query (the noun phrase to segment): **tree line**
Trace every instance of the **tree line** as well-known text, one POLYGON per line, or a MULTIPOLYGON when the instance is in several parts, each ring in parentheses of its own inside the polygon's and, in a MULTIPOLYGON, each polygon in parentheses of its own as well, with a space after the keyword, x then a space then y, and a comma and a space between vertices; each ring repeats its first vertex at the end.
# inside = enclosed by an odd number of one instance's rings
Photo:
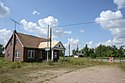
POLYGON ((3 56, 4 47, 1 43, 0 46, 0 56, 3 56))
POLYGON ((87 44, 86 43, 85 47, 84 47, 80 50, 78 50, 78 48, 75 50, 76 49, 72 50, 72 54, 75 55, 77 55, 77 53, 81 53, 82 55, 79 56, 84 57, 90 57, 94 58, 99 57, 111 57, 109 56, 116 57, 125 57, 125 51, 124 46, 120 46, 119 48, 114 45, 112 46, 108 46, 100 44, 98 47, 94 48, 89 48, 87 44))

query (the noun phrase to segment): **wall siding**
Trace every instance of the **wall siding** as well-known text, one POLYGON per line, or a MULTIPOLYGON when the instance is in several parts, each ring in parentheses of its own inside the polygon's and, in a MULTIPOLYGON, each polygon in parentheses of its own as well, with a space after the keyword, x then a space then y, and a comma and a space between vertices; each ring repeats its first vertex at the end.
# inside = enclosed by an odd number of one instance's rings
MULTIPOLYGON (((12 61, 13 55, 13 37, 12 37, 9 42, 8 45, 5 50, 5 60, 12 61), (8 57, 8 53, 9 51, 9 55, 8 57), (11 42, 12 42, 12 43, 11 44, 11 42)), ((15 41, 16 39, 17 41, 15 45, 15 51, 18 50, 19 50, 20 53, 19 58, 16 58, 14 55, 14 61, 23 61, 23 48, 18 39, 16 35, 15 41)))
POLYGON ((11 38, 8 45, 5 50, 5 60, 10 61, 12 61, 13 49, 13 43, 11 43, 13 40, 13 38, 11 38), (8 57, 8 55, 9 55, 9 56, 8 57))

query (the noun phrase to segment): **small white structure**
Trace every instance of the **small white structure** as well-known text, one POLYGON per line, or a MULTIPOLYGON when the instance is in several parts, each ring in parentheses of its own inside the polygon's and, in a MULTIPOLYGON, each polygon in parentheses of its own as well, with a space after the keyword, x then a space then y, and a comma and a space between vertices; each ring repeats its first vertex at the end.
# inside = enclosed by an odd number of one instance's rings
POLYGON ((79 58, 79 56, 75 55, 74 54, 74 58, 79 58))

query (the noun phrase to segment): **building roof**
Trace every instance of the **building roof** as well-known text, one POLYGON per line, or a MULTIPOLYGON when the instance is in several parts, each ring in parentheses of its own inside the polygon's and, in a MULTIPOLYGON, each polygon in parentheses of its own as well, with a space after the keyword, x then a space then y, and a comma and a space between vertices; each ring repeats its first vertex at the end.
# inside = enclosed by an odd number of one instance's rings
POLYGON ((30 35, 20 33, 16 32, 16 34, 20 41, 23 45, 25 47, 34 48, 38 48, 38 47, 41 42, 45 42, 50 41, 48 39, 44 38, 42 38, 30 35))
MULTIPOLYGON (((41 42, 38 47, 39 48, 47 48, 48 47, 49 48, 50 46, 50 42, 42 42, 41 42), (47 47, 47 43, 48 43, 48 46, 47 47)), ((51 45, 52 48, 58 44, 60 42, 54 41, 52 41, 51 43, 52 47, 51 45)))
MULTIPOLYGON (((6 48, 11 40, 12 40, 13 36, 13 34, 15 34, 18 40, 22 46, 22 47, 33 48, 37 48, 44 49, 48 47, 49 48, 50 48, 50 46, 49 39, 45 38, 38 37, 34 36, 21 33, 14 31, 14 32, 6 45, 5 48, 6 50, 6 48), (48 42, 48 46, 47 45, 48 42)), ((61 42, 57 41, 52 41, 51 46, 52 44, 51 48, 55 48, 53 47, 57 48, 59 47, 56 45, 60 44, 60 46, 63 46, 59 48, 64 49, 65 49, 65 48, 61 42), (58 47, 56 47, 56 46, 57 46, 58 47)))

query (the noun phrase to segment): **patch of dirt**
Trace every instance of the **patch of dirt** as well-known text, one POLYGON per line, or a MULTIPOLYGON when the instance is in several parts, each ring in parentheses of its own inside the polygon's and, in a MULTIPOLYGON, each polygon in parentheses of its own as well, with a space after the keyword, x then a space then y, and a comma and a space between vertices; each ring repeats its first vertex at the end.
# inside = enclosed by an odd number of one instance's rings
POLYGON ((37 70, 35 70, 31 72, 27 75, 26 74, 27 79, 26 83, 41 83, 49 81, 52 79, 53 79, 63 74, 71 71, 70 69, 64 69, 58 68, 60 69, 52 69, 42 70, 44 71, 40 70, 35 71, 37 70))

